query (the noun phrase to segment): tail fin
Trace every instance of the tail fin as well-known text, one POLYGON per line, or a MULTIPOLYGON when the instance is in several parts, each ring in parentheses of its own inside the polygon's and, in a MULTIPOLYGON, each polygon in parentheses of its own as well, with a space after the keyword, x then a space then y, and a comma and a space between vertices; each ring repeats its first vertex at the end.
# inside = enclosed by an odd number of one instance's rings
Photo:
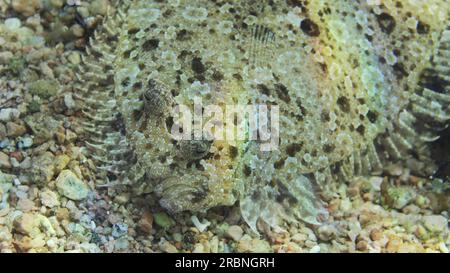
POLYGON ((269 28, 265 26, 261 25, 255 25, 251 30, 251 37, 249 41, 249 45, 247 45, 249 49, 248 51, 250 63, 256 67, 260 67, 264 66, 271 61, 273 56, 272 51, 273 46, 276 39, 275 33, 269 28))

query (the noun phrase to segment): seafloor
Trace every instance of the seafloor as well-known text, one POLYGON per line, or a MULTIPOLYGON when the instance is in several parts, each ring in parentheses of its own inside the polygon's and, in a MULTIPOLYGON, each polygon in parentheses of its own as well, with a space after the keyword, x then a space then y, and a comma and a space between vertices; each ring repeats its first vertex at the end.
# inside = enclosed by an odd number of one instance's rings
MULTIPOLYGON (((285 230, 274 230, 260 224, 261 235, 255 234, 241 219, 238 207, 216 208, 205 214, 192 215, 188 213, 168 215, 151 196, 136 196, 120 188, 103 186, 92 179, 95 166, 90 165, 83 151, 83 145, 74 122, 78 107, 70 84, 74 79, 74 68, 79 65, 88 39, 102 20, 110 3, 106 0, 81 1, 49 0, 0 0, 0 252, 186 252, 209 253, 234 252, 383 252, 449 252, 450 240, 448 229, 448 192, 445 188, 430 195, 424 188, 441 182, 415 176, 400 165, 385 166, 385 172, 379 176, 355 178, 351 183, 335 183, 336 192, 328 202, 329 220, 324 226, 314 226, 303 223, 292 224, 285 230), (76 2, 81 5, 76 9, 70 5, 76 2)), ((436 146, 436 150, 448 150, 448 146, 436 146)))

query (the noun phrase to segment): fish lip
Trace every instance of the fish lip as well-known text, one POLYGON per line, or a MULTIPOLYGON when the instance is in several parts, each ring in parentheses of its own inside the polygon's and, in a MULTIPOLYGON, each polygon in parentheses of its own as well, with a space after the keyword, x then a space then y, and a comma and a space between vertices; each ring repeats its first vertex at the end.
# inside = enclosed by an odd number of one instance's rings
POLYGON ((170 178, 163 179, 160 184, 156 185, 155 192, 160 199, 159 204, 164 208, 171 212, 176 213, 186 211, 199 211, 207 208, 203 202, 194 202, 196 195, 201 193, 201 190, 193 185, 182 183, 180 179, 175 177, 168 177, 170 178))

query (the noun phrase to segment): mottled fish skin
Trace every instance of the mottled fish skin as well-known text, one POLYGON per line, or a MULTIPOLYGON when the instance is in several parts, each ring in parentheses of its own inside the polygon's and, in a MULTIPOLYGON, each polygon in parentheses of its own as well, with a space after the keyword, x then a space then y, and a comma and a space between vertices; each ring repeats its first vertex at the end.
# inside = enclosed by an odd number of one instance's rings
POLYGON ((89 143, 100 169, 116 174, 123 183, 132 183, 137 192, 155 192, 160 199, 160 204, 171 212, 190 211, 203 211, 216 206, 231 206, 239 199, 243 218, 256 231, 256 221, 260 218, 272 226, 278 226, 283 219, 319 224, 318 218, 327 211, 316 196, 315 184, 325 191, 331 179, 347 181, 356 175, 379 171, 384 161, 397 161, 414 156, 422 157, 421 148, 427 142, 435 139, 436 131, 430 127, 446 127, 450 116, 449 73, 448 59, 450 47, 449 16, 450 4, 446 1, 361 1, 328 0, 220 1, 124 1, 119 5, 117 14, 106 21, 102 32, 96 34, 80 80, 86 93, 86 115, 93 119, 85 124, 92 137, 89 143), (192 105, 194 96, 201 96, 204 105, 257 104, 279 105, 280 109, 280 143, 278 151, 262 152, 258 141, 218 141, 176 142, 170 137, 171 109, 176 104, 192 105))

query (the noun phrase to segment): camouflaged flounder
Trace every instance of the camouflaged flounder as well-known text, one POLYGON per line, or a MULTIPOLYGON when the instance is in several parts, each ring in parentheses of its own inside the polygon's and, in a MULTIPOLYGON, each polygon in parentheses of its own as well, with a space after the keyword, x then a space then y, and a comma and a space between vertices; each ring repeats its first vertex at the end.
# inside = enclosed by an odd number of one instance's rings
POLYGON ((85 114, 88 119, 84 123, 90 136, 88 143, 101 175, 132 185, 138 192, 156 192, 162 206, 171 212, 190 211, 203 211, 216 206, 231 205, 239 201, 243 218, 255 230, 259 218, 273 226, 279 225, 282 219, 303 220, 317 225, 321 214, 327 214, 316 195, 316 184, 323 190, 331 179, 346 181, 356 175, 379 171, 384 161, 416 162, 426 156, 425 143, 436 139, 438 130, 447 126, 450 115, 450 68, 448 59, 450 54, 449 2, 444 0, 420 1, 370 0, 348 1, 344 0, 198 1, 170 0, 166 1, 121 1, 114 16, 106 20, 102 30, 95 35, 79 75, 78 89, 86 104, 85 114), (176 142, 168 135, 172 122, 170 112, 174 104, 191 105, 194 96, 201 96, 204 104, 267 104, 280 106, 280 145, 278 151, 260 152, 260 142, 191 141, 176 142))

